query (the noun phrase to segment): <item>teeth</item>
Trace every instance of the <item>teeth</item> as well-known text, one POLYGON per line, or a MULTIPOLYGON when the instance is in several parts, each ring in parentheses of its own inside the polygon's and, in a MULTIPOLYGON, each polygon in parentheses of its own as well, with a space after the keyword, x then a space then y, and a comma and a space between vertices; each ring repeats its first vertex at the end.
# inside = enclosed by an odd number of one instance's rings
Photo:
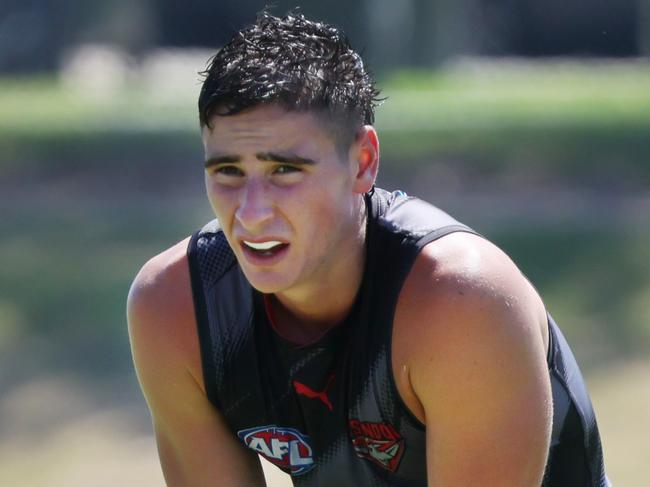
POLYGON ((269 250, 279 245, 282 245, 282 242, 276 241, 271 241, 256 243, 251 242, 247 241, 244 240, 244 243, 248 246, 256 250, 260 250, 264 251, 269 250))

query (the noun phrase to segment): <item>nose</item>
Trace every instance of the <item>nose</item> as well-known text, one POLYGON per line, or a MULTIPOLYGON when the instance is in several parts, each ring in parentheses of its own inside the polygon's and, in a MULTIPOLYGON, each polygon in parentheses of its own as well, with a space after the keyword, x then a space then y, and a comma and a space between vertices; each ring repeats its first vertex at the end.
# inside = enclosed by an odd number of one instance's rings
POLYGON ((264 182, 251 180, 241 191, 240 196, 239 205, 235 213, 235 217, 239 224, 248 232, 253 232, 260 231, 273 217, 273 207, 269 192, 265 186, 264 182))

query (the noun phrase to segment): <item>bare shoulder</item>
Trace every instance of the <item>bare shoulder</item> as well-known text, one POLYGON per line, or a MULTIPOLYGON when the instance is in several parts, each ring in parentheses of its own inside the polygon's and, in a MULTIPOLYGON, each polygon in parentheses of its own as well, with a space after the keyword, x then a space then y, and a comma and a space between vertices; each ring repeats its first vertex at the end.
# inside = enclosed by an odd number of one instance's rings
POLYGON ((176 304, 184 298, 183 293, 189 285, 189 271, 187 263, 187 248, 190 238, 186 238, 163 252, 153 257, 145 263, 136 276, 130 290, 128 300, 129 309, 139 313, 147 310, 152 311, 150 305, 154 304, 168 306, 176 304), (171 301, 161 302, 161 298, 171 298, 171 301))
POLYGON ((534 288, 510 258, 494 244, 483 238, 469 233, 457 232, 426 245, 416 260, 401 292, 398 308, 402 315, 407 315, 412 319, 407 321, 415 324, 423 322, 430 333, 447 333, 452 323, 463 332, 492 333, 492 329, 480 330, 483 325, 490 328, 495 326, 512 327, 513 321, 525 323, 539 333, 539 337, 546 342, 546 313, 541 299, 534 288), (473 331, 468 327, 477 327, 473 331))
POLYGON ((511 260, 493 244, 475 235, 458 233, 446 236, 426 246, 416 260, 401 292, 396 313, 393 337, 393 367, 399 392, 407 405, 426 426, 428 475, 438 485, 539 485, 544 471, 550 438, 552 415, 552 395, 546 360, 546 314, 539 296, 511 260))
POLYGON ((152 258, 140 269, 131 286, 127 302, 127 312, 129 331, 134 358, 138 372, 148 368, 147 363, 157 361, 160 356, 167 356, 169 364, 183 362, 197 381, 201 378, 200 371, 200 360, 187 255, 188 238, 152 258))
POLYGON ((518 359, 517 351, 544 358, 548 339, 545 308, 535 289, 506 254, 491 242, 473 234, 458 232, 446 236, 427 245, 418 256, 400 294, 395 317, 393 339, 393 366, 400 392, 417 417, 425 415, 418 397, 417 387, 431 391, 431 382, 441 379, 440 385, 444 387, 444 378, 471 373, 471 364, 495 365, 505 353, 513 361, 518 359))

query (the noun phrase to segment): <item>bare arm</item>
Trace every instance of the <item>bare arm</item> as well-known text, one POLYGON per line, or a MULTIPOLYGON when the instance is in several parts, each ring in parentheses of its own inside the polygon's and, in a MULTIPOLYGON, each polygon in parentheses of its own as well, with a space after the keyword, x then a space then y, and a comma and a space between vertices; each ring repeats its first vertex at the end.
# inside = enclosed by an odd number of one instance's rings
POLYGON ((139 382, 151 412, 160 459, 167 485, 188 487, 221 485, 235 487, 265 486, 264 479, 257 455, 245 449, 228 429, 222 417, 206 398, 202 378, 198 342, 185 251, 188 241, 184 241, 146 264, 135 279, 129 294, 127 310, 132 351, 139 382))
POLYGON ((494 246, 476 236, 458 235, 441 239, 440 245, 425 249, 407 283, 401 318, 411 320, 412 338, 409 369, 412 391, 419 401, 427 430, 427 471, 430 486, 530 487, 540 485, 548 455, 552 417, 552 396, 546 362, 546 316, 542 303, 534 290, 508 258, 494 246))

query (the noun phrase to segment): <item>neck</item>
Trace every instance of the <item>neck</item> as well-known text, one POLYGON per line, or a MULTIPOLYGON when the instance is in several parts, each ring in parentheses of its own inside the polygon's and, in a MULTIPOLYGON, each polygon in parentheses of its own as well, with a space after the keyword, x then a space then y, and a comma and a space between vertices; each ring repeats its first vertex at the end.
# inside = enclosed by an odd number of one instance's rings
POLYGON ((281 292, 271 296, 269 302, 273 312, 276 329, 283 337, 291 341, 304 344, 316 341, 330 329, 343 321, 352 309, 363 278, 366 252, 366 211, 364 203, 360 210, 359 231, 337 249, 336 260, 319 279, 313 279, 311 282, 289 292, 281 292))

